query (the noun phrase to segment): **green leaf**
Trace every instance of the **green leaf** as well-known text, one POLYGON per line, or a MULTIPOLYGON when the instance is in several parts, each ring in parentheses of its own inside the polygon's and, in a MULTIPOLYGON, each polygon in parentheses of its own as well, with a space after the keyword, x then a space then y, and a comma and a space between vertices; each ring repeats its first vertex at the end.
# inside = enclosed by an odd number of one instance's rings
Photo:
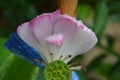
POLYGON ((10 53, 8 50, 3 47, 5 46, 3 46, 7 39, 5 38, 1 38, 0 41, 0 80, 2 80, 2 78, 3 78, 6 71, 6 70, 10 64, 12 60, 13 55, 11 54, 10 53))
POLYGON ((115 38, 111 36, 107 36, 108 47, 111 49, 113 48, 115 42, 115 38))
POLYGON ((33 18, 37 15, 37 12, 34 6, 33 5, 29 5, 27 6, 28 8, 27 9, 26 16, 28 20, 32 19, 33 18))
POLYGON ((90 62, 87 68, 87 72, 91 72, 90 71, 97 68, 105 57, 107 56, 104 52, 103 54, 97 57, 90 62))
MULTIPOLYGON (((8 36, 8 35, 10 31, 9 30, 6 26, 1 26, 0 24, 0 37, 4 37, 8 36)), ((0 42, 1 45, 3 43, 1 42, 0 42)), ((2 48, 2 45, 1 46, 2 48)))
POLYGON ((113 22, 117 21, 120 22, 120 2, 113 2, 113 4, 112 2, 110 6, 109 4, 109 10, 110 16, 110 20, 113 22))
POLYGON ((94 31, 97 35, 99 39, 101 38, 106 27, 106 25, 108 17, 108 7, 107 7, 105 2, 101 1, 103 2, 97 2, 99 3, 95 5, 97 5, 95 11, 93 23, 93 29, 94 31))
POLYGON ((3 79, 1 80, 32 80, 32 79, 34 75, 31 75, 32 72, 33 74, 36 68, 35 66, 30 63, 27 62, 17 57, 14 57, 12 62, 8 68, 7 70, 6 68, 6 72, 3 79))
POLYGON ((110 71, 108 75, 109 79, 110 80, 119 80, 120 78, 119 73, 120 75, 120 60, 118 60, 113 66, 110 71))
POLYGON ((12 61, 13 57, 13 55, 10 56, 6 59, 4 61, 0 67, 0 80, 2 80, 3 79, 6 72, 7 67, 8 68, 12 61))
POLYGON ((83 20, 84 20, 88 19, 90 15, 89 16, 90 12, 90 8, 91 9, 89 5, 85 4, 81 5, 78 5, 77 10, 77 18, 83 20))
POLYGON ((113 4, 112 2, 110 6, 109 4, 109 9, 110 13, 115 13, 120 12, 120 8, 118 7, 120 7, 120 3, 118 2, 113 2, 113 4))
POLYGON ((86 80, 85 76, 84 76, 83 72, 79 71, 80 70, 75 70, 76 74, 78 75, 80 79, 78 80, 86 80))
POLYGON ((3 0, 0 2, 2 2, 1 6, 4 10, 3 11, 3 16, 7 18, 5 19, 7 19, 9 23, 9 27, 12 33, 12 31, 19 25, 17 24, 21 24, 21 23, 29 20, 36 16, 37 12, 35 8, 35 6, 32 6, 34 5, 26 0, 14 0, 9 3, 9 0, 3 0))
POLYGON ((35 66, 30 63, 29 63, 26 61, 22 60, 17 57, 13 56, 13 54, 8 51, 8 50, 3 47, 5 46, 3 46, 7 39, 5 38, 1 38, 0 41, 0 80, 34 80, 37 75, 35 73, 34 75, 35 69, 37 71, 35 66))
POLYGON ((112 66, 112 64, 104 62, 101 62, 97 68, 96 71, 101 75, 105 77, 107 77, 110 72, 110 70, 112 66))
POLYGON ((11 55, 9 51, 8 50, 3 47, 5 46, 3 46, 7 39, 5 38, 1 38, 0 41, 0 67, 8 57, 9 56, 11 55))
POLYGON ((44 75, 43 72, 44 74, 44 69, 39 69, 39 71, 35 80, 46 80, 44 79, 44 75))

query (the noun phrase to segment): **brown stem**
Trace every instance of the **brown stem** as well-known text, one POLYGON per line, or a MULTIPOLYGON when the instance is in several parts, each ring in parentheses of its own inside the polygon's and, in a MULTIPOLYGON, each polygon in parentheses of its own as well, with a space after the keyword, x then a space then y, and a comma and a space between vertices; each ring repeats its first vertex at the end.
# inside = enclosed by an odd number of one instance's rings
POLYGON ((76 11, 78 0, 58 0, 58 5, 60 9, 62 14, 67 14, 73 17, 76 17, 76 11))

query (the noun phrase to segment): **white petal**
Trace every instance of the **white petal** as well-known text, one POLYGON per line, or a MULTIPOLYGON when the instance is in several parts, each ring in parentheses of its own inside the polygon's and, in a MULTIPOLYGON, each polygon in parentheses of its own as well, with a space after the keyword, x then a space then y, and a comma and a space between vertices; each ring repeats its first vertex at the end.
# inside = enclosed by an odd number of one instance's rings
POLYGON ((38 42, 34 35, 32 30, 30 26, 29 27, 29 22, 27 22, 22 24, 17 28, 17 32, 18 34, 21 38, 23 40, 30 45, 35 48, 38 46, 38 42))
POLYGON ((48 48, 45 41, 45 38, 53 33, 53 28, 55 23, 59 16, 57 15, 60 15, 60 11, 58 10, 52 13, 45 13, 39 16, 38 16, 32 20, 31 19, 30 26, 32 26, 32 28, 34 32, 34 34, 39 42, 40 45, 44 51, 44 54, 43 54, 46 58, 49 64, 50 62, 50 54, 48 50, 48 48))
POLYGON ((58 60, 60 56, 58 55, 60 48, 61 47, 53 44, 48 43, 47 45, 50 53, 52 54, 51 57, 51 61, 49 62, 53 61, 58 60))
MULTIPOLYGON (((76 31, 74 36, 72 36, 72 40, 66 39, 65 40, 65 41, 62 46, 60 50, 59 54, 61 54, 65 56, 71 55, 71 58, 66 59, 66 63, 67 62, 74 57, 79 54, 81 54, 87 52, 89 50, 96 44, 97 40, 96 35, 93 33, 95 32, 93 32, 85 26, 83 24, 79 23, 76 31)), ((70 34, 66 36, 67 35, 64 35, 65 39, 67 37, 68 39, 71 35, 71 33, 74 34, 71 32, 70 34)), ((63 32, 65 30, 64 28, 63 32)), ((70 26, 69 24, 68 26, 70 26)), ((69 31, 69 28, 68 29, 69 31)))
POLYGON ((52 34, 54 35, 49 36, 45 39, 50 53, 52 53, 52 55, 51 55, 53 59, 51 60, 58 60, 58 59, 60 56, 58 54, 61 46, 64 40, 64 36, 61 34, 52 34))
MULTIPOLYGON (((59 21, 55 24, 55 28, 54 28, 54 34, 63 34, 64 35, 64 42, 63 42, 63 45, 61 46, 63 48, 63 46, 66 43, 69 41, 70 42, 75 34, 76 30, 77 30, 76 24, 71 21, 71 19, 67 18, 64 17, 59 20, 59 21)), ((63 57, 64 55, 66 56, 66 54, 68 54, 68 53, 66 53, 64 54, 63 52, 66 50, 66 47, 64 47, 65 48, 60 50, 59 54, 58 55, 60 56, 62 54, 63 57), (65 50, 64 50, 65 49, 65 50)))
POLYGON ((29 24, 29 22, 27 22, 22 24, 17 28, 17 32, 21 39, 31 46, 39 51, 41 56, 44 60, 46 63, 46 60, 43 54, 44 52, 43 48, 41 47, 38 41, 34 35, 33 31, 29 24))

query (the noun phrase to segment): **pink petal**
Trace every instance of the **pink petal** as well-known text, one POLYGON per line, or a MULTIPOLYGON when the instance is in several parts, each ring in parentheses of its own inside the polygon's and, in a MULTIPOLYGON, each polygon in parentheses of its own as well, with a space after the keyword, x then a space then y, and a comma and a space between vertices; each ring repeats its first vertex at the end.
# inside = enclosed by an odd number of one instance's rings
POLYGON ((31 25, 35 36, 39 42, 40 45, 43 49, 45 51, 44 54, 48 62, 49 61, 50 61, 49 55, 50 57, 49 51, 46 44, 45 39, 45 38, 51 34, 52 34, 53 26, 52 22, 51 24, 50 16, 46 14, 45 16, 45 14, 40 16, 39 16, 34 19, 30 22, 30 27, 31 25))
POLYGON ((42 15, 44 16, 40 16, 34 19, 30 22, 30 26, 32 26, 33 30, 35 34, 35 35, 39 41, 43 40, 49 35, 52 33, 53 26, 50 20, 50 19, 49 15, 42 15))
POLYGON ((61 46, 62 45, 64 36, 61 34, 55 34, 48 36, 45 40, 46 42, 57 46, 61 46))
POLYGON ((76 24, 72 22, 72 20, 68 18, 66 18, 62 16, 61 19, 58 20, 54 26, 54 34, 62 34, 66 37, 64 37, 64 42, 65 42, 72 39, 75 34, 75 33, 77 29, 76 24))
POLYGON ((60 11, 58 10, 52 13, 45 13, 39 16, 38 16, 35 18, 30 22, 30 26, 32 26, 34 31, 35 35, 39 41, 44 40, 48 35, 52 34, 55 22, 56 22, 59 17, 60 13, 60 11))
POLYGON ((33 47, 39 51, 41 55, 45 62, 46 61, 47 62, 45 57, 43 57, 45 56, 41 54, 44 52, 44 51, 42 47, 40 45, 38 41, 34 35, 33 31, 29 24, 31 22, 27 22, 22 24, 17 28, 17 32, 21 39, 31 46, 33 47))
POLYGON ((77 55, 85 52, 89 50, 96 44, 97 40, 96 36, 95 36, 94 32, 93 32, 84 25, 83 24, 81 21, 78 21, 73 18, 66 16, 64 16, 66 17, 62 19, 56 23, 54 31, 56 35, 56 33, 63 34, 64 36, 64 42, 60 50, 59 54, 61 54, 65 56, 69 55, 73 55, 71 56, 73 57, 77 55))
POLYGON ((45 13, 39 16, 38 16, 32 20, 31 19, 30 25, 32 28, 35 36, 39 42, 40 45, 43 49, 45 51, 44 54, 48 62, 49 61, 50 61, 49 55, 50 56, 47 45, 46 46, 45 38, 50 35, 52 34, 55 22, 56 22, 60 14, 60 11, 58 10, 52 13, 45 13))
POLYGON ((21 38, 23 40, 30 45, 35 48, 38 46, 35 46, 39 43, 38 42, 35 37, 31 28, 29 25, 29 22, 27 22, 22 24, 17 28, 17 32, 18 34, 21 38))

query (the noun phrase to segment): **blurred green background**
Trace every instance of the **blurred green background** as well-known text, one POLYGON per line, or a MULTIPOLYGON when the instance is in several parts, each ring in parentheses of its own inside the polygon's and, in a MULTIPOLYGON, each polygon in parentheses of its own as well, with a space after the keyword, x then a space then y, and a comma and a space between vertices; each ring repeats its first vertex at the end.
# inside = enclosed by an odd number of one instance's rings
MULTIPOLYGON (((79 0, 77 10, 77 19, 81 19, 85 24, 95 32, 99 40, 99 41, 96 46, 90 51, 85 54, 76 57, 71 61, 80 61, 81 65, 83 65, 86 67, 87 71, 76 71, 82 80, 120 80, 120 0, 79 0)), ((26 21, 28 21, 40 14, 47 12, 51 12, 56 10, 57 8, 57 0, 0 0, 0 80, 43 80, 39 78, 41 77, 40 72, 41 70, 37 67, 26 61, 20 59, 12 54, 7 50, 3 47, 3 45, 6 41, 11 33, 16 31, 17 26, 26 21)))

